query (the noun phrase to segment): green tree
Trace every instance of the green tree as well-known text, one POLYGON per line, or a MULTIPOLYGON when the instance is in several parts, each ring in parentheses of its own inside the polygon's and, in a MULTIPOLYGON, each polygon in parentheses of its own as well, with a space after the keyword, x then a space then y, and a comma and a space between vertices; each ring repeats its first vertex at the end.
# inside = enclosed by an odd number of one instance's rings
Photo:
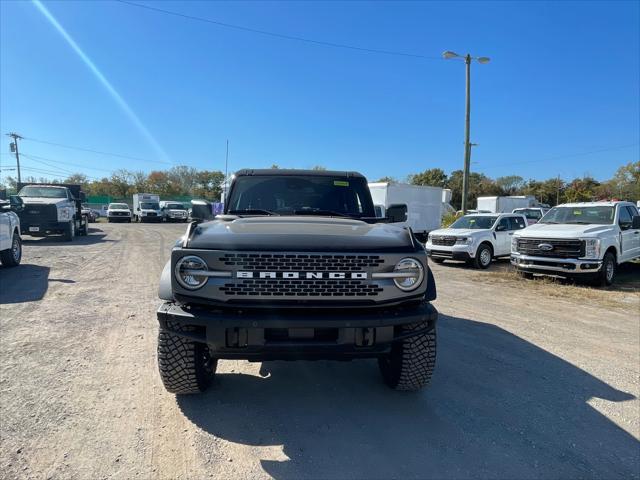
POLYGON ((567 185, 564 193, 565 201, 568 202, 581 202, 597 200, 600 183, 591 177, 584 177, 575 179, 567 185))
POLYGON ((511 175, 507 176, 499 177, 495 180, 495 184, 500 188, 503 195, 518 195, 525 183, 523 178, 517 175, 511 175))
POLYGON ((376 181, 376 182, 385 183, 392 183, 390 184, 398 183, 397 179, 396 179, 393 177, 387 176, 385 176, 377 180, 376 181))
POLYGON ((410 175, 408 180, 410 184, 415 185, 444 187, 447 183, 448 178, 443 169, 437 168, 433 168, 425 170, 421 173, 410 175))

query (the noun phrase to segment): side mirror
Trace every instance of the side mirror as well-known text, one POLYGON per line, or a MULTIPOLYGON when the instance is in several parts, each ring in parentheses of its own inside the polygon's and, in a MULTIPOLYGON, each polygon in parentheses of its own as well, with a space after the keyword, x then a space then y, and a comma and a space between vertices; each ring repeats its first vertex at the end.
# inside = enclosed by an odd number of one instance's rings
POLYGON ((191 215, 192 220, 199 223, 200 222, 211 220, 214 218, 213 211, 211 203, 205 200, 192 200, 191 202, 192 206, 191 211, 191 215))
POLYGON ((81 191, 79 194, 79 198, 81 202, 86 202, 86 196, 85 192, 81 191))
POLYGON ((10 209, 14 211, 21 211, 24 207, 24 203, 21 197, 17 195, 12 195, 9 197, 9 201, 10 209))
POLYGON ((507 228, 503 225, 497 225, 495 229, 495 231, 505 231, 506 229, 507 228))
POLYGON ((386 213, 386 218, 388 223, 401 223, 407 221, 407 204, 392 204, 387 208, 386 213))
POLYGON ((636 215, 632 217, 632 221, 631 228, 634 229, 640 229, 640 215, 636 215))

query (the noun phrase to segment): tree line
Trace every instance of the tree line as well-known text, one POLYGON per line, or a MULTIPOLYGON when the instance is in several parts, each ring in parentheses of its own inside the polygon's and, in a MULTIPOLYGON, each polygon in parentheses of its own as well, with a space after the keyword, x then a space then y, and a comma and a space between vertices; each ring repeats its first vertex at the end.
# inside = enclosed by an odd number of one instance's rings
MULTIPOLYGON (((568 182, 557 178, 551 178, 544 180, 525 179, 516 175, 503 176, 493 179, 481 173, 475 172, 470 173, 469 190, 469 204, 474 207, 478 196, 519 195, 533 195, 542 203, 553 205, 567 202, 588 201, 614 198, 635 201, 640 200, 640 160, 619 167, 611 179, 600 182, 591 177, 576 178, 568 182)), ((100 179, 90 179, 84 174, 76 173, 63 180, 54 180, 29 177, 24 180, 29 182, 81 184, 87 196, 108 196, 118 198, 126 198, 135 193, 145 192, 159 194, 162 198, 181 197, 194 197, 217 201, 220 197, 224 180, 224 173, 218 170, 200 170, 187 166, 176 166, 166 170, 156 170, 148 173, 123 169, 114 171, 111 176, 100 179)), ((452 206, 457 209, 461 207, 463 171, 457 170, 447 174, 441 168, 433 168, 408 176, 405 180, 409 184, 441 187, 451 189, 452 193, 452 206)), ((11 177, 6 177, 5 181, 10 190, 16 188, 16 180, 11 177)), ((401 182, 393 177, 384 177, 376 181, 401 182)), ((315 166, 315 170, 324 170, 323 166, 315 166)), ((271 168, 279 168, 276 164, 271 168)))

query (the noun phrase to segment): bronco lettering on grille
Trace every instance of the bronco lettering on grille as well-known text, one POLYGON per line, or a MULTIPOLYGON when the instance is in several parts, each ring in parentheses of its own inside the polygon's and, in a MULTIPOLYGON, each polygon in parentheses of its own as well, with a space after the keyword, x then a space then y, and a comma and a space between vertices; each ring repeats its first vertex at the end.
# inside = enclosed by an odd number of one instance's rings
POLYGON ((272 279, 280 278, 285 279, 365 279, 369 278, 367 272, 305 272, 283 271, 274 272, 270 271, 260 271, 256 272, 250 271, 238 271, 236 274, 236 278, 249 278, 272 279))

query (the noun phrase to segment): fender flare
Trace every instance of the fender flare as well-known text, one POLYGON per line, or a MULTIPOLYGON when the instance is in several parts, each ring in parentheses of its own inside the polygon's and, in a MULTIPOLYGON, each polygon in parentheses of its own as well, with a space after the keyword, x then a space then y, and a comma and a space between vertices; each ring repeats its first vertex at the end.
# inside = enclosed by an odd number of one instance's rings
POLYGON ((175 301, 173 294, 172 286, 171 269, 171 259, 165 265, 162 272, 160 279, 158 290, 158 295, 160 299, 171 302, 175 301))

